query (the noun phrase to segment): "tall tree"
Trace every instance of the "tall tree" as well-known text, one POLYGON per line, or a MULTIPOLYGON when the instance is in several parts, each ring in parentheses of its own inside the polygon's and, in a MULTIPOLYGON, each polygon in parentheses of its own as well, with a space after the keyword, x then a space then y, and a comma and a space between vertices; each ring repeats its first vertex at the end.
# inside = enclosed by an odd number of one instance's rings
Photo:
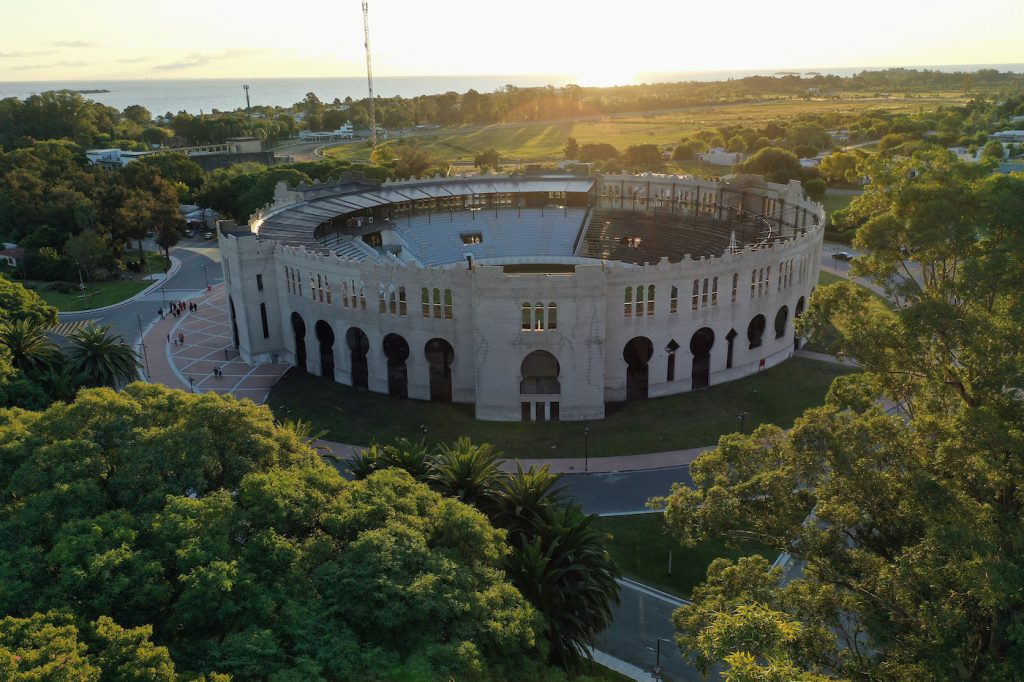
POLYGON ((984 177, 985 169, 961 164, 943 149, 901 158, 877 158, 866 165, 872 184, 850 209, 860 224, 853 245, 866 253, 853 262, 853 273, 871 277, 896 303, 893 310, 850 282, 818 287, 800 324, 813 335, 830 323, 837 329, 836 352, 857 359, 865 372, 836 380, 825 407, 809 411, 788 433, 765 425, 750 436, 724 436, 717 449, 697 460, 692 467, 694 487, 676 486, 667 501, 667 523, 684 542, 708 535, 759 540, 791 555, 803 568, 803 577, 761 592, 737 581, 722 582, 714 603, 685 607, 676 616, 689 652, 714 623, 700 613, 735 613, 758 602, 816 634, 817 644, 795 636, 785 650, 789 660, 806 672, 869 679, 1018 680, 1024 673, 1024 648, 1015 633, 1024 626, 1024 430, 1024 354, 1020 342, 1024 325, 1024 179, 1011 176, 984 177), (899 405, 899 415, 887 414, 878 401, 899 405))
POLYGON ((98 326, 90 325, 68 337, 70 344, 66 352, 68 363, 71 369, 83 377, 85 385, 95 387, 103 386, 117 388, 137 379, 141 363, 136 352, 123 342, 123 338, 112 332, 110 326, 98 326))

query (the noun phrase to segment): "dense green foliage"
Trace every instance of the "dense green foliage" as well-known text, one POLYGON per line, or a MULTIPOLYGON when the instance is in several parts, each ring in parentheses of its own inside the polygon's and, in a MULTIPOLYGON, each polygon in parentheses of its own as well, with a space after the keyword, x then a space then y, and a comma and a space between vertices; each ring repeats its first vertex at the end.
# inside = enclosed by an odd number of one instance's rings
POLYGON ((476 507, 507 533, 509 551, 503 563, 507 577, 544 617, 543 634, 550 646, 550 661, 572 673, 580 670, 586 645, 592 646, 597 635, 612 622, 611 606, 618 603, 617 569, 604 546, 604 535, 593 527, 597 517, 584 514, 579 506, 567 501, 563 490, 557 485, 558 476, 550 474, 547 467, 508 474, 499 469, 499 453, 489 444, 476 446, 465 438, 435 450, 403 438, 387 446, 374 446, 355 455, 348 463, 349 471, 358 478, 372 477, 379 470, 398 469, 433 487, 436 491, 476 507))
POLYGON ((713 566, 693 605, 681 608, 675 617, 682 649, 700 664, 728 656, 745 670, 799 670, 807 674, 878 680, 1018 680, 1024 673, 1024 648, 1019 634, 1024 626, 1024 401, 1024 349, 1024 177, 986 176, 986 168, 959 163, 948 152, 923 150, 908 156, 880 156, 866 166, 873 182, 848 210, 858 226, 854 246, 867 254, 853 261, 852 272, 871 277, 894 301, 893 309, 847 281, 817 288, 800 325, 813 336, 834 325, 833 351, 856 359, 866 371, 836 380, 826 406, 808 411, 789 432, 763 425, 752 436, 730 435, 692 465, 694 487, 676 486, 666 502, 668 524, 684 542, 707 536, 760 540, 803 561, 802 577, 779 585, 764 565, 723 563, 713 566), (899 403, 899 414, 888 414, 877 401, 899 403))
POLYGON ((107 389, 83 390, 73 404, 55 404, 44 412, 0 411, 0 610, 11 618, 0 622, 0 666, 26 671, 51 665, 54 648, 74 652, 68 666, 100 668, 112 680, 127 666, 153 668, 152 678, 170 679, 169 659, 183 678, 216 672, 242 679, 484 680, 557 679, 542 663, 546 653, 541 619, 501 570, 509 551, 503 536, 482 514, 453 498, 439 495, 400 470, 377 471, 360 482, 347 482, 319 459, 293 430, 276 426, 268 410, 224 396, 197 395, 136 383, 117 393, 107 389), (39 632, 50 621, 61 631, 39 632))

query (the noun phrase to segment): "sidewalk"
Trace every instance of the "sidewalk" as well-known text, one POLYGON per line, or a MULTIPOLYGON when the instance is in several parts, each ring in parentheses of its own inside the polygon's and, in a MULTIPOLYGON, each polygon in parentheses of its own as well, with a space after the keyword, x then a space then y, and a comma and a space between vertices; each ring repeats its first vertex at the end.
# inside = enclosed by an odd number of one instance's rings
POLYGON ((240 359, 231 338, 230 318, 223 286, 218 285, 202 296, 191 301, 199 306, 196 312, 184 312, 177 318, 165 311, 164 319, 155 323, 143 335, 148 362, 150 382, 197 392, 214 392, 220 394, 230 394, 259 403, 265 402, 271 388, 290 367, 282 364, 251 366, 240 359), (184 343, 176 345, 179 333, 184 337, 184 343), (214 376, 215 367, 223 376, 214 376))

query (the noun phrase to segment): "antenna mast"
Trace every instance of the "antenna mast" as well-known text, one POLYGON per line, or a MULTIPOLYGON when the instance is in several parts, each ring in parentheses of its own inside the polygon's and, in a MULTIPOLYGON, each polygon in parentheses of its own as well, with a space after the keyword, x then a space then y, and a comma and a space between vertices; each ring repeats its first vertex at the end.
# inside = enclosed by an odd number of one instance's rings
POLYGON ((373 86, 371 55, 369 38, 368 1, 363 0, 362 7, 364 18, 364 42, 366 54, 367 75, 369 95, 370 140, 372 148, 376 149, 377 143, 377 134, 375 122, 375 106, 373 86))
POLYGON ((243 87, 245 93, 246 103, 246 108, 249 127, 249 132, 251 136, 253 133, 252 117, 249 94, 249 85, 245 84, 243 87))

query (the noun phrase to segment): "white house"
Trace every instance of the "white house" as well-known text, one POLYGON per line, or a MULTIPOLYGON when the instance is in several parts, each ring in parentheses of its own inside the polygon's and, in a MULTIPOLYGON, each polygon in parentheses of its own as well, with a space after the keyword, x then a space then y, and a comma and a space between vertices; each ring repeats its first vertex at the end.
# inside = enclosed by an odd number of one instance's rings
POLYGON ((729 152, 720 147, 714 147, 709 152, 698 155, 698 159, 703 162, 714 165, 730 166, 743 161, 746 156, 740 152, 729 152))
POLYGON ((326 142, 352 139, 354 135, 354 130, 351 122, 347 122, 334 131, 314 131, 304 130, 300 132, 298 136, 300 140, 307 142, 326 142))

